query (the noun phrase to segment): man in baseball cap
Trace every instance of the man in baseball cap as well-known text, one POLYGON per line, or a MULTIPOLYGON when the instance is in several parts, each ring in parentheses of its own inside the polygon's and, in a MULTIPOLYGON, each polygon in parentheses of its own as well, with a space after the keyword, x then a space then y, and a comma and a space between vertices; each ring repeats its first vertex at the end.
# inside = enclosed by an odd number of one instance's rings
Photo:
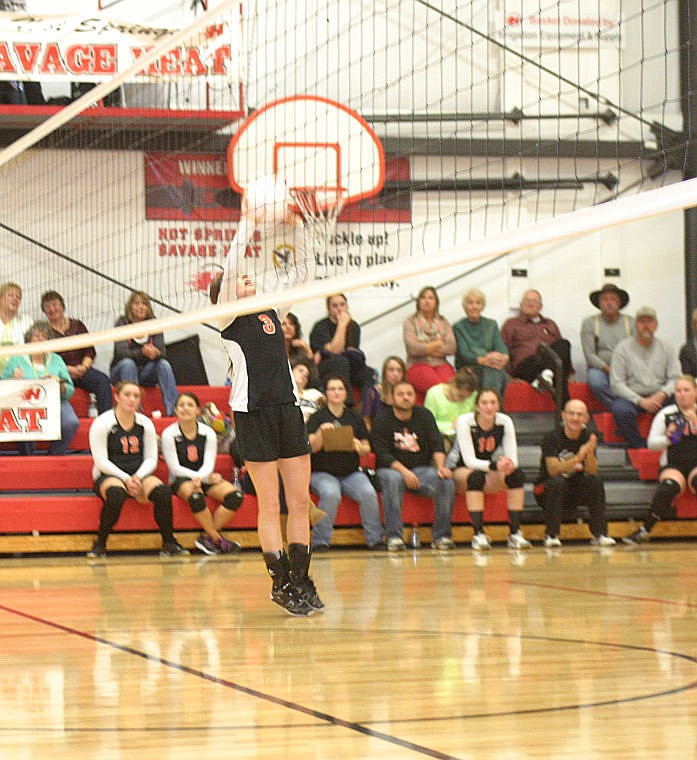
POLYGON ((654 336, 658 326, 657 314, 653 307, 643 306, 635 313, 635 336, 623 339, 613 351, 610 376, 611 389, 617 397, 611 407, 618 434, 626 441, 630 448, 646 448, 646 439, 640 434, 637 421, 638 414, 643 411, 653 415, 662 407, 669 403, 674 391, 675 381, 681 370, 676 350, 671 345, 654 336))

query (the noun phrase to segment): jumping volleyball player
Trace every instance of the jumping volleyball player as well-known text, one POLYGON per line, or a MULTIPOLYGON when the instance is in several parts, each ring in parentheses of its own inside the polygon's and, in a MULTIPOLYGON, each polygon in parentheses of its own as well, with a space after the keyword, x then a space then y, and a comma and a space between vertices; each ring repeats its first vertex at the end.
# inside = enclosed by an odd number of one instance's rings
MULTIPOLYGON (((271 600, 294 616, 305 616, 325 608, 308 573, 310 562, 309 505, 310 449, 297 393, 287 357, 281 321, 287 309, 280 315, 275 308, 236 317, 222 329, 222 340, 231 362, 232 383, 231 400, 238 444, 258 498, 258 533, 265 563, 272 580, 271 600), (283 481, 288 511, 287 529, 288 553, 284 548, 280 519, 279 473, 283 481)), ((223 274, 211 290, 211 299, 216 302, 219 288, 221 301, 228 302, 261 293, 275 292, 306 282, 309 274, 307 259, 311 255, 301 217, 289 208, 290 197, 285 183, 274 178, 265 178, 249 186, 242 200, 242 218, 235 241, 228 254, 223 274), (261 231, 261 240, 253 241, 254 229, 261 231)))

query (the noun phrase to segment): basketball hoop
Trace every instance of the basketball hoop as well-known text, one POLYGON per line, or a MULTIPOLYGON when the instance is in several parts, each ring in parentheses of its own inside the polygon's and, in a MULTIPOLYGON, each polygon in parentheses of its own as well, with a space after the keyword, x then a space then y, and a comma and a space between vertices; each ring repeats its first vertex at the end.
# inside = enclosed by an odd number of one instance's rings
POLYGON ((291 209, 303 217, 305 227, 311 234, 314 248, 316 252, 328 243, 330 237, 335 233, 339 215, 345 205, 347 196, 346 189, 342 187, 329 187, 318 186, 314 187, 300 187, 288 188, 294 203, 288 205, 291 209))
POLYGON ((306 223, 315 224, 333 223, 334 226, 346 202, 346 189, 341 187, 319 187, 300 187, 288 188, 294 202, 291 206, 292 210, 301 215, 306 223))

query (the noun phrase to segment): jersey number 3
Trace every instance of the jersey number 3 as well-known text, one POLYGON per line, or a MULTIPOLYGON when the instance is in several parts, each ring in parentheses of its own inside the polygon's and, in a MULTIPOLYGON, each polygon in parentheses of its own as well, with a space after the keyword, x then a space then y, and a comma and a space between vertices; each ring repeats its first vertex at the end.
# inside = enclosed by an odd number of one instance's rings
POLYGON ((269 316, 265 314, 259 314, 258 318, 261 322, 263 331, 268 334, 275 334, 276 330, 275 324, 269 316))

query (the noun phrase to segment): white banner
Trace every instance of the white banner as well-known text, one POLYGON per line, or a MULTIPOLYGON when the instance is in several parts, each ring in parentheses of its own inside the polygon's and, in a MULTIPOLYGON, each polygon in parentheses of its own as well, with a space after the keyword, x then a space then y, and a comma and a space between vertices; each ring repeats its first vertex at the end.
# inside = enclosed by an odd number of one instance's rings
POLYGON ((42 440, 46 441, 61 439, 60 402, 60 384, 55 378, 43 378, 41 379, 9 379, 0 381, 0 441, 42 440))
POLYGON ((498 15, 497 26, 493 31, 497 39, 509 42, 519 40, 524 47, 564 49, 587 48, 595 49, 606 46, 616 48, 621 46, 620 27, 621 15, 615 0, 605 0, 601 5, 595 0, 561 0, 557 3, 545 5, 536 0, 523 0, 523 2, 506 2, 498 15))
MULTIPOLYGON (((0 16, 0 79, 14 81, 26 80, 100 82, 113 77, 135 62, 151 47, 178 30, 153 27, 96 16, 65 16, 2 12, 0 16)), ((180 45, 158 59, 132 80, 138 82, 151 82, 176 80, 219 79, 235 82, 240 80, 240 33, 228 22, 221 21, 208 27, 189 42, 180 45)))

